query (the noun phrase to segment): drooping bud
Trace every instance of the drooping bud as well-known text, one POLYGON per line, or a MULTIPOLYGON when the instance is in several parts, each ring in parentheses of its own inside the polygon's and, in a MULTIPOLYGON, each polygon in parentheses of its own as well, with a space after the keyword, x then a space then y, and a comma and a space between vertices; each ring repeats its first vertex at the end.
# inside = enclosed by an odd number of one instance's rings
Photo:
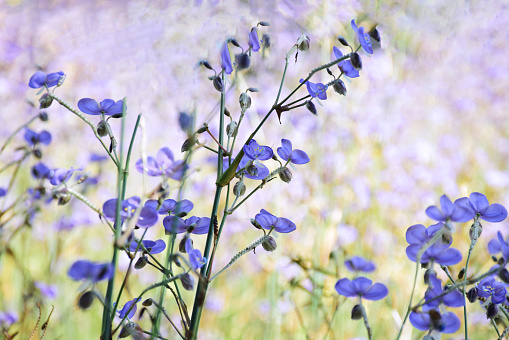
POLYGON ((235 55, 235 59, 237 67, 237 70, 241 70, 246 69, 249 67, 250 63, 250 58, 248 54, 246 53, 242 53, 235 55))
POLYGON ((228 109, 226 108, 228 107, 224 107, 224 115, 231 118, 231 115, 228 109))
POLYGON ((199 60, 198 66, 203 66, 211 70, 213 70, 212 66, 211 66, 207 60, 201 60, 200 62, 199 60))
POLYGON ((256 219, 251 219, 250 221, 253 226, 258 229, 262 229, 261 225, 259 223, 256 219))
POLYGON ((363 306, 359 304, 358 304, 354 306, 351 313, 351 319, 353 320, 357 320, 362 318, 363 306))
POLYGON ((244 195, 246 191, 246 187, 245 184, 241 181, 240 181, 236 183, 233 188, 233 192, 235 196, 239 197, 244 195))
POLYGON ((349 46, 348 42, 347 41, 343 36, 339 35, 337 38, 338 41, 344 46, 349 46))
POLYGON ((461 279, 459 280, 463 279, 465 272, 465 268, 463 267, 458 274, 458 279, 461 279))
POLYGON ((194 278, 188 273, 186 273, 180 278, 183 288, 189 291, 192 291, 194 288, 194 278))
POLYGON ((312 114, 317 115, 317 111, 315 106, 313 102, 311 101, 306 101, 306 107, 312 114))
POLYGON ((35 157, 39 159, 42 158, 42 153, 40 149, 34 149, 32 152, 34 156, 35 157))
POLYGON ((142 305, 148 307, 152 305, 153 304, 153 300, 150 298, 147 299, 142 302, 142 305))
POLYGON ((252 164, 248 167, 247 168, 247 172, 252 176, 256 176, 254 177, 258 176, 259 172, 258 168, 253 164, 252 164))
POLYGON ((213 85, 216 90, 220 92, 223 92, 224 90, 224 85, 222 80, 221 77, 217 76, 216 76, 214 77, 213 78, 213 85))
POLYGON ((282 181, 286 183, 289 183, 292 179, 293 175, 289 168, 288 167, 284 167, 279 173, 279 176, 282 181))
POLYGON ((251 105, 251 98, 247 93, 243 92, 240 96, 239 98, 239 102, 242 110, 247 110, 251 105))
POLYGON ((262 242, 262 247, 267 251, 272 252, 277 248, 277 244, 275 239, 271 236, 270 235, 267 239, 262 242))
POLYGON ((135 264, 134 268, 138 270, 144 268, 146 265, 148 260, 146 256, 141 256, 137 261, 135 264))
POLYGON ((40 112, 39 114, 39 118, 40 120, 45 122, 48 121, 49 118, 47 113, 45 112, 40 112))
POLYGON ((505 268, 504 268, 500 270, 498 274, 499 278, 505 283, 509 283, 509 271, 505 268))
POLYGON ((346 95, 347 91, 346 87, 344 83, 341 79, 337 78, 333 83, 333 88, 335 92, 341 95, 346 95))
POLYGON ((209 126, 205 125, 204 126, 200 128, 195 132, 198 134, 200 134, 207 131, 208 127, 209 126))
POLYGON ((298 49, 302 51, 306 51, 309 50, 310 44, 310 40, 309 36, 305 35, 304 39, 301 41, 298 47, 298 49))
POLYGON ((91 291, 87 291, 80 296, 78 302, 78 307, 81 309, 85 310, 89 308, 92 304, 95 298, 95 294, 91 291))
POLYGON ((487 319, 492 319, 496 317, 499 311, 499 309, 497 305, 492 303, 488 306, 486 314, 487 319))
POLYGON ((270 26, 270 23, 266 21, 260 21, 258 24, 258 25, 263 26, 270 26))
POLYGON ((262 43, 264 47, 270 47, 271 43, 270 39, 270 35, 268 34, 263 34, 262 37, 262 43))
POLYGON ((185 152, 191 150, 192 148, 196 143, 196 141, 194 137, 189 137, 191 138, 186 139, 183 144, 181 148, 181 152, 185 152))
POLYGON ((107 123, 106 121, 102 120, 98 123, 98 124, 96 128, 99 136, 102 137, 106 136, 108 134, 107 123))
POLYGON ((231 38, 227 40, 231 43, 233 44, 231 45, 237 46, 235 47, 241 48, 240 44, 237 42, 235 38, 231 38))
POLYGON ((483 228, 482 227, 481 223, 478 222, 477 224, 474 223, 471 227, 469 231, 469 236, 471 241, 473 241, 475 232, 477 233, 477 239, 481 236, 483 228))
POLYGON ((40 105, 39 109, 43 109, 47 108, 52 105, 53 99, 47 92, 46 94, 42 95, 40 99, 39 100, 40 105))
POLYGON ((227 125, 226 130, 228 137, 235 137, 237 134, 237 129, 238 125, 237 122, 233 121, 227 125))
MULTIPOLYGON (((189 238, 189 234, 187 232, 181 240, 179 244, 179 251, 182 253, 186 253, 185 246, 185 244, 188 238, 189 238)), ((191 241, 191 245, 193 243, 192 239, 191 241)))
POLYGON ((71 194, 65 190, 63 190, 59 192, 57 196, 58 198, 58 205, 64 205, 68 203, 69 202, 71 198, 71 194))
POLYGON ((381 38, 379 32, 375 27, 368 33, 372 39, 380 43, 381 42, 381 38))
POLYGON ((466 296, 470 303, 474 303, 476 301, 478 296, 478 292, 476 287, 473 287, 467 292, 466 296))
POLYGON ((351 56, 350 59, 353 67, 358 70, 362 70, 362 61, 358 53, 354 52, 351 56))
POLYGON ((427 285, 431 284, 430 283, 430 276, 436 274, 436 272, 432 269, 434 268, 429 268, 431 269, 427 269, 424 275, 424 283, 427 285))

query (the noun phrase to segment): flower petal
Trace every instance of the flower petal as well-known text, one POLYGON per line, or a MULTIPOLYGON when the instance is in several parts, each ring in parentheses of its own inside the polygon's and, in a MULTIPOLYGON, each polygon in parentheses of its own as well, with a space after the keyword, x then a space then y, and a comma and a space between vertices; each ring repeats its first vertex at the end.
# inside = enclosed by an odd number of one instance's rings
POLYGON ((442 195, 440 199, 441 209, 441 210, 445 216, 449 216, 453 213, 455 206, 452 202, 446 195, 442 195))
POLYGON ((444 328, 440 332, 445 333, 449 334, 457 332, 459 329, 461 324, 459 318, 452 312, 446 312, 442 314, 442 321, 444 325, 444 328))
POLYGON ((289 233, 295 230, 296 230, 296 225, 291 221, 285 218, 277 218, 275 225, 274 223, 275 228, 274 228, 276 232, 283 233, 289 233))
POLYGON ((164 227, 168 232, 177 234, 185 232, 187 229, 187 227, 182 219, 176 216, 166 216, 163 220, 163 225, 164 227))
POLYGON ((446 221, 446 216, 435 206, 430 206, 425 211, 427 216, 434 220, 444 222, 446 221))
POLYGON ((475 214, 474 210, 468 209, 467 209, 458 205, 456 205, 454 209, 452 214, 450 216, 451 221, 456 222, 466 222, 474 218, 475 214))
POLYGON ((152 226, 156 224, 158 220, 158 215, 157 211, 153 208, 145 206, 144 206, 141 210, 139 218, 136 224, 138 227, 143 228, 147 228, 152 226))
POLYGON ((304 151, 297 149, 295 150, 293 150, 290 155, 291 162, 294 164, 305 164, 309 162, 310 160, 308 156, 304 151))
POLYGON ((46 145, 49 145, 51 142, 52 138, 51 134, 47 131, 44 131, 40 132, 38 137, 40 142, 46 145))
POLYGON ((495 239, 490 240, 488 244, 488 250, 490 254, 496 254, 500 252, 501 252, 502 249, 499 241, 495 237, 495 239))
POLYGON ((224 69, 226 74, 231 74, 233 70, 229 51, 227 42, 225 42, 222 47, 221 50, 221 65, 222 69, 224 69))
POLYGON ((480 212, 481 214, 480 218, 486 221, 491 222, 501 222, 507 217, 508 213, 505 207, 500 204, 496 203, 490 205, 480 212))
POLYGON ((361 276, 362 277, 358 277, 352 280, 352 284, 358 293, 363 293, 372 285, 372 281, 371 280, 361 276))
POLYGON ((478 192, 474 192, 470 194, 469 199, 470 203, 471 203, 475 211, 475 212, 479 212, 489 206, 489 203, 485 195, 481 193, 478 192))
POLYGON ((420 244, 424 243, 427 237, 426 228, 421 224, 415 224, 417 225, 413 225, 407 229, 406 234, 406 241, 410 244, 420 244))
POLYGON ((338 280, 336 284, 335 283, 335 288, 338 293, 339 294, 348 297, 354 297, 358 296, 358 294, 354 287, 349 279, 345 278, 338 280))
POLYGON ((375 283, 373 286, 368 289, 365 292, 362 296, 363 298, 374 301, 379 300, 386 297, 388 293, 388 290, 386 286, 380 283, 375 283))
POLYGON ((80 100, 79 99, 78 105, 77 103, 79 109, 86 114, 93 115, 100 115, 101 113, 101 108, 100 108, 98 103, 94 100, 89 98, 84 98, 80 100))
POLYGON ((41 71, 37 71, 30 79, 28 85, 30 87, 36 89, 34 88, 39 88, 43 86, 44 86, 46 79, 46 75, 45 73, 41 71))
POLYGON ((170 166, 173 164, 174 160, 174 156, 171 150, 167 147, 162 147, 158 152, 156 158, 157 163, 161 166, 166 167, 170 166))
POLYGON ((210 226, 210 218, 206 217, 202 217, 196 225, 195 228, 192 233, 195 234, 207 234, 210 226))
POLYGON ((105 115, 111 116, 115 116, 112 118, 118 118, 122 117, 123 109, 123 102, 124 101, 120 100, 110 106, 106 109, 102 106, 102 102, 101 105, 101 106, 105 112, 105 115))
POLYGON ((410 321, 413 326, 419 330, 424 331, 425 331, 429 329, 431 325, 431 321, 430 317, 428 313, 423 313, 411 312, 409 318, 410 321))
POLYGON ((438 253, 434 256, 435 260, 435 262, 441 265, 445 266, 454 265, 458 263, 462 260, 462 255, 460 251, 454 248, 448 248, 438 253))

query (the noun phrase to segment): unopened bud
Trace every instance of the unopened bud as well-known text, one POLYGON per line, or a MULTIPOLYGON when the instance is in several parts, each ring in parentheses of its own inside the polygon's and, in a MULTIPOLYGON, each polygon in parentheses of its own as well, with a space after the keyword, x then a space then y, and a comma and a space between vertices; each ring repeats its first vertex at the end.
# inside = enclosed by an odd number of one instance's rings
MULTIPOLYGON (((189 238, 189 234, 187 232, 184 237, 181 240, 179 244, 179 251, 182 253, 186 253, 185 246, 185 244, 188 238, 189 238)), ((193 243, 192 239, 191 241, 191 245, 193 243)))
POLYGON ((373 28, 369 33, 370 37, 374 40, 380 43, 381 42, 381 38, 379 32, 376 28, 373 28))
POLYGON ((44 121, 48 121, 49 118, 47 113, 45 112, 40 112, 39 114, 39 118, 40 120, 46 122, 44 121))
POLYGON ((346 87, 344 83, 341 79, 337 78, 333 83, 333 88, 335 92, 341 95, 346 95, 347 91, 346 87))
POLYGON ((84 310, 89 308, 92 304, 94 300, 95 296, 95 294, 91 291, 87 291, 80 296, 78 302, 78 306, 79 308, 84 310))
POLYGON ((70 193, 66 191, 63 191, 58 194, 58 205, 63 205, 67 204, 70 200, 71 199, 71 195, 70 193))
POLYGON ((53 99, 48 93, 47 93, 42 96, 41 97, 39 100, 40 105, 39 109, 44 109, 49 107, 50 106, 51 106, 53 99))
POLYGON ((483 228, 482 227, 481 223, 478 222, 477 224, 474 223, 471 227, 469 231, 469 236, 471 241, 475 240, 474 239, 474 235, 476 232, 477 234, 475 238, 477 239, 481 236, 483 228))
POLYGON ((183 288, 189 291, 192 291, 194 288, 194 278, 188 273, 186 273, 182 275, 180 279, 182 284, 183 288))
POLYGON ((195 132, 198 134, 200 134, 207 131, 208 127, 209 126, 204 126, 200 128, 195 132))
POLYGON ((224 115, 231 118, 231 115, 228 109, 227 108, 226 106, 224 109, 224 115))
POLYGON ((194 145, 195 145, 196 141, 194 137, 189 137, 191 138, 186 139, 183 144, 181 148, 181 152, 185 152, 191 150, 194 145))
POLYGON ((504 268, 500 270, 498 274, 499 278, 505 283, 509 283, 509 271, 505 268, 504 268))
POLYGON ((250 175, 255 177, 258 176, 259 172, 258 168, 253 164, 251 164, 247 169, 247 171, 250 175))
POLYGON ((178 257, 179 256, 174 255, 172 258, 172 260, 177 267, 181 268, 182 266, 178 257))
POLYGON ((146 266, 148 259, 147 260, 146 256, 143 256, 139 258, 135 264, 134 268, 138 270, 144 268, 146 266))
POLYGON ((251 219, 250 221, 254 227, 258 229, 262 229, 261 225, 259 223, 256 219, 251 219))
POLYGON ((429 268, 431 269, 427 269, 424 275, 424 283, 427 285, 431 284, 430 283, 430 276, 436 274, 436 272, 432 269, 434 268, 429 268))
POLYGON ((215 76, 214 78, 213 76, 213 85, 216 90, 220 92, 223 92, 224 90, 224 85, 222 80, 219 76, 215 76))
POLYGON ((213 69, 207 60, 201 60, 198 64, 198 66, 203 66, 211 70, 213 70, 213 69))
POLYGON ((140 326, 133 322, 127 322, 122 328, 119 334, 118 338, 126 338, 133 335, 133 339, 139 339, 142 329, 140 326))
POLYGON ((275 239, 271 236, 270 236, 262 242, 262 246, 265 250, 270 252, 274 251, 277 247, 277 244, 275 239))
POLYGON ((476 301, 478 296, 478 292, 476 287, 473 287, 467 292, 466 296, 470 303, 474 303, 476 301))
POLYGON ((312 114, 317 115, 317 111, 315 106, 313 102, 311 101, 306 101, 306 107, 312 114))
POLYGON ((465 268, 463 267, 458 274, 458 279, 463 279, 463 278, 465 274, 465 268))
POLYGON ((251 87, 249 88, 245 91, 254 92, 259 92, 258 88, 255 88, 251 87))
POLYGON ((302 41, 300 43, 298 47, 298 49, 302 51, 306 51, 309 50, 310 44, 310 40, 309 36, 306 35, 302 41))
POLYGON ((146 299, 146 300, 142 302, 142 305, 148 307, 152 305, 153 304, 153 300, 150 298, 146 299))
POLYGON ((248 54, 246 53, 242 53, 235 55, 235 59, 237 67, 237 70, 241 70, 246 69, 249 67, 250 63, 250 58, 248 54))
POLYGON ((288 167, 284 167, 279 173, 279 176, 282 181, 286 183, 289 183, 292 179, 293 175, 289 168, 288 167))
POLYGON ((235 38, 230 38, 228 41, 233 45, 237 47, 241 48, 240 44, 237 42, 235 38))
POLYGON ((239 197, 244 195, 246 191, 246 187, 245 184, 241 181, 240 181, 236 183, 233 188, 233 192, 235 196, 239 197))
POLYGON ((98 123, 96 130, 97 129, 98 136, 102 137, 106 136, 108 134, 107 123, 106 121, 102 120, 98 123))
POLYGON ((486 314, 487 319, 492 319, 496 317, 499 311, 499 309, 497 305, 492 303, 488 306, 486 314))
POLYGON ((351 56, 350 59, 353 67, 358 70, 362 70, 362 61, 358 53, 354 52, 351 56))
POLYGON ((337 38, 338 41, 344 46, 349 46, 348 42, 347 41, 343 36, 339 35, 337 38))
POLYGON ((251 105, 251 98, 247 93, 243 92, 240 96, 239 98, 239 102, 242 110, 247 110, 251 105))
POLYGON ((270 47, 271 43, 270 36, 269 34, 263 34, 262 37, 262 42, 263 46, 268 47, 270 47))
POLYGON ((42 153, 40 149, 34 149, 32 152, 34 156, 35 157, 39 159, 42 158, 42 153))
POLYGON ((266 21, 260 21, 258 24, 258 25, 263 26, 270 26, 270 23, 266 21))
POLYGON ((238 126, 237 122, 233 121, 227 125, 226 130, 228 137, 235 137, 237 134, 237 126, 238 126))
POLYGON ((360 319, 362 318, 363 310, 363 306, 358 304, 354 306, 351 313, 351 319, 356 320, 360 319))

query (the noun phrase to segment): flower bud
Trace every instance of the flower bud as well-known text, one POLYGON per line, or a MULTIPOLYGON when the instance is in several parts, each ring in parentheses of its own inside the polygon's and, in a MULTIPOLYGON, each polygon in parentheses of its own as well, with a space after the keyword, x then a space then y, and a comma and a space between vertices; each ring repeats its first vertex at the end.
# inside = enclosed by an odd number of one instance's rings
POLYGON ((39 100, 40 105, 39 109, 44 109, 49 107, 50 106, 51 106, 53 99, 48 93, 47 93, 42 96, 41 97, 39 100))
POLYGON ((267 239, 262 242, 262 246, 265 250, 270 252, 274 251, 277 247, 277 244, 275 240, 272 236, 269 236, 267 239))
POLYGON ((227 125, 226 130, 228 137, 235 137, 237 134, 237 126, 238 126, 237 122, 233 121, 227 125))
POLYGON ((306 51, 309 50, 310 44, 310 40, 309 36, 305 35, 304 39, 301 41, 298 47, 298 49, 302 51, 306 51))
POLYGON ((47 113, 45 112, 40 112, 39 114, 39 118, 40 120, 45 122, 48 121, 49 118, 47 113))
POLYGON ((35 157, 39 159, 43 158, 42 157, 42 153, 40 149, 34 149, 32 152, 34 156, 35 157))
POLYGON ((458 274, 458 279, 461 279, 459 280, 463 279, 465 272, 465 267, 463 267, 458 274))
POLYGON ((436 274, 436 273, 433 268, 429 268, 431 269, 427 269, 424 275, 424 283, 427 285, 431 284, 430 283, 430 276, 436 274))
POLYGON ((201 60, 198 64, 198 66, 203 66, 211 70, 213 70, 213 69, 207 60, 201 60))
POLYGON ((241 108, 244 111, 248 109, 251 105, 251 98, 247 93, 243 92, 240 96, 239 101, 241 108))
POLYGON ((196 141, 194 137, 189 137, 191 138, 186 139, 183 144, 181 148, 181 152, 185 152, 191 150, 194 145, 195 145, 196 141))
POLYGON ((247 172, 252 176, 256 176, 254 177, 258 176, 259 172, 258 168, 253 164, 252 164, 247 168, 247 172))
POLYGON ((102 137, 106 136, 108 133, 107 124, 108 123, 103 120, 101 120, 98 124, 96 128, 99 136, 102 137))
POLYGON ((148 260, 146 256, 141 256, 137 261, 134 266, 134 268, 138 270, 144 268, 146 265, 148 260))
POLYGON ((498 260, 496 256, 492 255, 491 258, 494 262, 498 262, 498 260))
POLYGON ((372 39, 380 43, 381 42, 381 38, 379 32, 376 28, 374 28, 368 33, 372 39))
POLYGON ((85 310, 89 308, 92 304, 94 300, 95 296, 95 294, 91 291, 87 291, 80 296, 78 302, 78 307, 81 309, 85 310))
POLYGON ((429 313, 430 318, 432 325, 433 328, 436 329, 442 329, 443 326, 443 322, 441 314, 438 311, 434 310, 430 310, 429 313))
POLYGON ((65 190, 66 191, 61 191, 57 194, 58 200, 58 205, 63 205, 67 204, 70 200, 71 198, 71 194, 65 190))
POLYGON ((509 271, 505 268, 504 268, 500 270, 498 274, 499 278, 505 283, 509 283, 509 271))
MULTIPOLYGON (((179 244, 179 251, 182 253, 186 253, 185 246, 185 244, 188 238, 189 238, 189 234, 187 232, 181 240, 179 244)), ((193 243, 192 239, 191 241, 191 245, 193 243)))
POLYGON ((315 106, 313 102, 311 101, 306 101, 306 107, 312 114, 317 115, 317 111, 315 106))
POLYGON ((228 109, 226 108, 228 107, 224 107, 224 115, 231 118, 231 115, 228 109))
POLYGON ((180 278, 183 288, 189 291, 192 291, 194 288, 194 278, 188 273, 186 273, 180 278))
POLYGON ((499 309, 497 305, 492 303, 488 306, 486 314, 487 319, 492 319, 496 317, 499 311, 499 309))
POLYGON ((348 42, 347 41, 343 36, 339 35, 337 38, 338 41, 344 46, 349 46, 348 42))
POLYGON ((236 55, 235 56, 235 61, 237 66, 237 70, 241 70, 246 69, 250 66, 250 58, 248 54, 246 53, 241 53, 236 55))
POLYGON ((118 336, 118 338, 126 338, 133 335, 133 339, 139 339, 142 329, 140 326, 133 322, 127 322, 122 328, 118 336))
POLYGON ((474 287, 467 292, 466 296, 470 303, 474 303, 477 299, 478 295, 477 289, 478 288, 474 287))
POLYGON ((198 134, 200 134, 206 132, 208 128, 208 126, 204 126, 200 128, 195 132, 198 134))
POLYGON ((271 43, 270 39, 270 35, 268 34, 263 34, 262 37, 262 43, 264 47, 270 47, 271 43))
POLYGON ((146 300, 142 302, 142 305, 148 307, 152 305, 153 304, 153 300, 150 298, 146 299, 146 300))
POLYGON ((235 47, 241 48, 240 44, 237 42, 235 38, 231 38, 227 40, 229 41, 228 42, 232 43, 232 45, 237 46, 235 47))
POLYGON ((362 70, 362 61, 358 53, 354 52, 351 56, 350 59, 353 67, 358 70, 362 70))
POLYGON ((469 236, 471 241, 472 241, 474 237, 474 233, 477 232, 477 239, 481 236, 483 228, 482 227, 481 223, 477 223, 479 224, 473 224, 470 229, 469 232, 469 236))
POLYGON ((241 181, 240 181, 236 183, 233 188, 233 192, 235 196, 239 197, 244 195, 246 191, 246 187, 245 184, 241 181))
POLYGON ((62 86, 66 78, 66 77, 65 73, 64 75, 62 75, 59 79, 57 83, 57 87, 58 87, 62 86))
POLYGON ((353 320, 357 320, 362 318, 363 306, 359 304, 358 304, 354 306, 351 312, 351 319, 353 320))
POLYGON ((260 21, 258 24, 258 25, 263 26, 270 26, 270 23, 266 21, 260 21))
POLYGON ((279 173, 279 176, 282 181, 286 183, 289 183, 292 179, 293 175, 289 168, 288 167, 284 167, 279 173))
POLYGON ((261 225, 259 223, 256 219, 251 219, 250 221, 254 227, 258 229, 262 229, 261 225))
POLYGON ((347 91, 346 87, 344 83, 341 79, 337 78, 333 83, 333 88, 335 92, 341 95, 346 95, 347 91))
POLYGON ((214 78, 213 76, 213 85, 216 90, 220 92, 223 92, 224 90, 224 85, 222 80, 219 76, 215 76, 214 78))

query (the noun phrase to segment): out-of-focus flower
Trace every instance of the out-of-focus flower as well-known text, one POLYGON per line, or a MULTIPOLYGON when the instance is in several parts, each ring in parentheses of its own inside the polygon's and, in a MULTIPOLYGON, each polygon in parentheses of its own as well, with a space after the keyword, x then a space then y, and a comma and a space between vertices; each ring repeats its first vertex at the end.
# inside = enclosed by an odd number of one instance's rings
POLYGON ((304 164, 308 163, 310 159, 307 154, 303 151, 298 149, 292 150, 292 143, 286 139, 281 139, 282 147, 279 147, 277 150, 278 155, 285 161, 289 161, 294 164, 304 164))
POLYGON ((32 176, 37 179, 50 178, 50 175, 51 171, 46 165, 42 163, 38 163, 32 167, 31 172, 32 176))
POLYGON ((411 245, 417 245, 421 246, 428 242, 434 235, 434 234, 444 226, 444 223, 440 222, 426 228, 424 225, 420 224, 414 225, 408 228, 406 232, 406 241, 411 245))
POLYGON ((58 168, 51 171, 50 178, 50 183, 53 185, 58 185, 69 180, 75 171, 79 171, 83 170, 82 168, 76 169, 72 167, 68 170, 67 170, 63 168, 58 168))
POLYGON ((251 46, 253 51, 256 52, 258 51, 260 47, 260 43, 257 32, 257 28, 255 27, 253 27, 250 32, 248 36, 249 43, 248 41, 249 46, 251 46))
MULTIPOLYGON (((453 248, 449 248, 449 245, 443 243, 439 240, 426 250, 423 254, 420 263, 428 263, 432 260, 436 263, 441 265, 446 266, 454 265, 458 263, 462 260, 462 254, 457 249, 453 248)), ((406 248, 406 252, 407 256, 411 261, 416 262, 417 258, 417 254, 423 245, 412 244, 406 248)))
POLYGON ((131 319, 134 315, 136 313, 137 307, 137 302, 139 302, 141 298, 136 298, 132 300, 127 302, 126 302, 122 309, 117 311, 119 318, 123 319, 127 316, 127 319, 131 319), (127 314, 129 312, 128 316, 127 314))
POLYGON ((110 263, 96 263, 86 260, 79 260, 74 263, 71 267, 68 272, 68 276, 77 281, 80 280, 89 280, 94 283, 111 278, 113 274, 113 268, 110 263))
MULTIPOLYGON (((189 200, 185 199, 177 203, 174 199, 167 199, 163 201, 163 202, 157 212, 162 215, 174 215, 180 217, 184 217, 194 208, 194 204, 189 200)), ((148 200, 145 205, 152 207, 156 209, 158 205, 158 200, 148 200)))
POLYGON ((264 209, 261 209, 260 213, 255 216, 255 219, 259 224, 262 228, 269 230, 273 229, 277 232, 282 233, 289 233, 296 230, 296 225, 291 221, 285 218, 279 218, 273 215, 264 209))
POLYGON ((35 89, 38 88, 42 88, 40 87, 46 86, 49 88, 57 85, 60 78, 66 75, 63 73, 65 72, 61 71, 55 73, 51 73, 47 74, 41 71, 38 71, 30 78, 28 86, 35 89))
POLYGON ((52 139, 52 138, 51 134, 47 131, 42 131, 39 133, 37 133, 27 128, 25 130, 24 138, 30 146, 34 146, 39 143, 46 144, 44 145, 49 145, 52 139))
MULTIPOLYGON (((166 247, 166 243, 162 240, 160 239, 156 241, 147 240, 143 240, 142 243, 144 248, 147 249, 148 253, 152 254, 156 254, 161 253, 166 247)), ((137 248, 140 250, 142 250, 141 246, 138 248, 138 242, 136 241, 132 241, 130 245, 130 250, 131 252, 135 252, 137 248)))
POLYGON ((409 318, 412 325, 419 330, 423 331, 434 330, 438 331, 442 333, 455 333, 460 327, 460 321, 458 317, 452 312, 447 312, 440 314, 440 312, 435 310, 431 310, 427 312, 411 312, 409 318))
POLYGON ((336 292, 341 295, 348 297, 360 297, 369 300, 379 300, 387 296, 388 290, 386 286, 380 283, 372 284, 372 281, 364 277, 359 277, 351 281, 347 278, 339 279, 335 285, 336 292))
MULTIPOLYGON (((270 172, 268 168, 260 162, 256 161, 252 163, 257 169, 258 174, 257 175, 253 175, 249 174, 246 170, 243 171, 245 179, 246 178, 257 180, 261 180, 263 179, 270 174, 270 172)), ((245 155, 244 156, 239 164, 238 168, 237 166, 237 171, 244 168, 251 159, 245 155)), ((223 161, 223 169, 227 169, 229 165, 228 160, 226 157, 223 161)))
MULTIPOLYGON (((156 158, 150 157, 152 156, 147 157, 146 167, 145 171, 148 176, 159 176, 163 175, 168 178, 171 178, 177 180, 181 180, 184 174, 188 167, 183 160, 175 161, 172 151, 167 147, 162 147, 158 152, 156 158)), ((141 173, 143 173, 143 163, 141 158, 136 163, 136 169, 141 173)))
MULTIPOLYGON (((141 228, 147 228, 152 226, 156 224, 158 219, 158 215, 156 210, 153 207, 145 205, 141 210, 139 218, 136 225, 141 228)), ((120 214, 122 221, 132 218, 136 211, 141 201, 139 197, 133 196, 123 201, 121 205, 120 214)), ((103 212, 106 218, 113 221, 115 220, 116 214, 117 199, 110 199, 104 203, 103 208, 103 212)))
POLYGON ((348 270, 355 272, 371 272, 375 271, 376 267, 373 262, 367 260, 361 257, 355 256, 345 261, 345 265, 348 270))
POLYGON ((185 243, 185 248, 187 255, 188 253, 190 263, 193 269, 196 270, 200 269, 206 262, 206 258, 203 258, 201 252, 197 249, 193 249, 192 241, 189 237, 185 243))
POLYGON ((40 290, 41 294, 47 298, 52 300, 53 299, 57 296, 58 292, 57 286, 55 285, 48 285, 44 283, 39 281, 34 281, 34 286, 40 290))
POLYGON ((3 327, 8 328, 13 324, 19 320, 17 313, 10 311, 8 312, 0 312, 0 325, 3 327))
POLYGON ((471 211, 474 215, 478 214, 480 218, 488 222, 501 222, 507 217, 508 213, 505 207, 498 203, 490 204, 489 203, 485 195, 477 192, 474 192, 470 194, 469 198, 465 197, 456 200, 455 203, 471 211))
MULTIPOLYGON (((328 87, 322 83, 313 83, 308 80, 306 83, 306 85, 308 92, 311 97, 316 98, 323 100, 327 100, 327 94, 326 92, 328 87)), ((300 83, 304 83, 304 79, 300 79, 300 83)))
MULTIPOLYGON (((351 60, 343 60, 337 64, 339 68, 346 76, 350 78, 354 78, 359 77, 359 70, 355 69, 352 64, 351 60)), ((333 49, 334 54, 337 60, 338 59, 344 56, 342 53, 338 48, 334 46, 333 49)))
POLYGON ((351 25, 358 38, 359 41, 364 50, 369 54, 373 54, 373 50, 371 42, 371 39, 369 34, 364 32, 364 27, 359 27, 359 29, 355 23, 355 20, 351 20, 351 25))
POLYGON ((222 69, 224 69, 226 74, 231 74, 233 70, 231 59, 228 47, 228 42, 226 41, 223 45, 221 49, 221 65, 222 69))
MULTIPOLYGON (((438 299, 436 299, 428 303, 423 306, 423 310, 426 311, 433 309, 437 309, 442 302, 445 306, 454 307, 460 307, 464 305, 463 295, 459 291, 455 290, 438 299)), ((442 282, 434 274, 430 276, 430 286, 425 295, 425 301, 431 300, 445 292, 442 288, 442 282)))
POLYGON ((88 98, 84 98, 79 100, 77 105, 80 110, 86 114, 93 115, 99 115, 103 114, 107 116, 116 116, 113 118, 122 117, 122 112, 123 102, 124 101, 120 100, 116 102, 111 99, 104 99, 99 105, 95 100, 88 98))
POLYGON ((493 276, 489 276, 481 280, 477 285, 477 292, 478 296, 488 299, 490 297, 493 304, 499 304, 506 301, 506 295, 507 291, 503 283, 495 281, 495 279, 493 276))
POLYGON ((163 225, 165 229, 169 232, 173 232, 177 234, 182 233, 188 231, 192 226, 193 230, 188 232, 195 234, 207 234, 210 224, 210 218, 206 217, 201 218, 193 216, 185 220, 177 216, 166 216, 163 220, 163 225))
POLYGON ((435 206, 431 206, 426 209, 426 214, 431 218, 437 221, 444 222, 450 221, 455 222, 466 222, 474 218, 475 213, 473 211, 466 208, 458 204, 452 202, 446 195, 442 195, 440 199, 441 210, 435 206))
POLYGON ((245 154, 249 159, 256 160, 261 160, 259 161, 271 159, 273 155, 273 150, 268 146, 262 146, 257 143, 255 139, 251 139, 248 145, 244 145, 243 148, 245 154))
POLYGON ((0 187, 0 197, 2 197, 6 195, 7 193, 7 189, 0 187))

